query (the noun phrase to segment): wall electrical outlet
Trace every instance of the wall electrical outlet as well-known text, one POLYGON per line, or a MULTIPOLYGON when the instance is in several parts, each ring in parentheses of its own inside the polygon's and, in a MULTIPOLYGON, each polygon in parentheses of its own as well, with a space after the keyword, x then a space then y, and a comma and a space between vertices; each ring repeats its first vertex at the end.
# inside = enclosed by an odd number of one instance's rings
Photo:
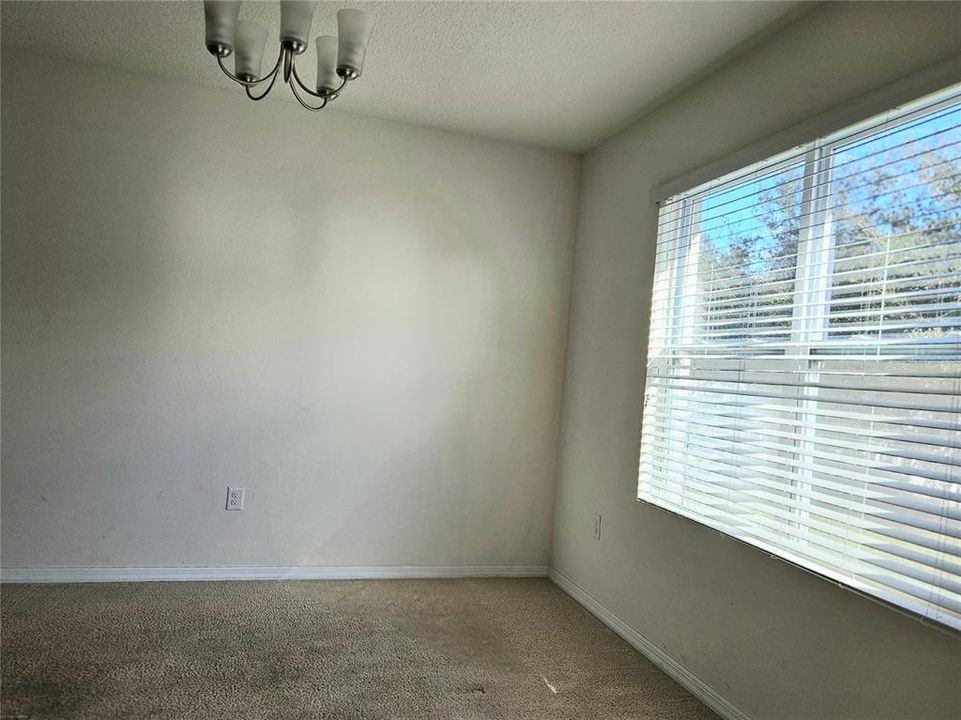
POLYGON ((599 541, 601 538, 601 528, 602 516, 599 514, 594 514, 593 539, 599 541))
POLYGON ((226 511, 239 511, 244 509, 245 487, 229 487, 228 485, 227 492, 226 511))

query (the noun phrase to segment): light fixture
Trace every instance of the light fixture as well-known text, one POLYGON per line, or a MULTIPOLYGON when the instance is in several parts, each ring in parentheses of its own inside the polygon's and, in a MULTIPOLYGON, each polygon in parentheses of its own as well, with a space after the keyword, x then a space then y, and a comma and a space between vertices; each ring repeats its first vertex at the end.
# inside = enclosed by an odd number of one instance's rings
POLYGON ((354 9, 343 9, 337 12, 338 36, 321 36, 316 38, 317 60, 316 90, 311 90, 299 77, 294 60, 307 49, 312 17, 317 3, 313 1, 281 0, 280 52, 273 69, 261 77, 261 65, 268 34, 266 27, 252 21, 238 20, 241 0, 205 0, 205 41, 208 51, 217 58, 219 66, 227 76, 244 87, 248 98, 259 101, 269 94, 280 74, 302 106, 313 111, 320 110, 337 97, 346 84, 362 74, 367 47, 373 26, 373 18, 367 13, 354 9), (313 106, 301 96, 301 91, 321 100, 319 105, 313 106), (234 73, 230 72, 223 61, 233 53, 235 60, 234 73), (267 88, 258 95, 252 89, 265 83, 267 88))

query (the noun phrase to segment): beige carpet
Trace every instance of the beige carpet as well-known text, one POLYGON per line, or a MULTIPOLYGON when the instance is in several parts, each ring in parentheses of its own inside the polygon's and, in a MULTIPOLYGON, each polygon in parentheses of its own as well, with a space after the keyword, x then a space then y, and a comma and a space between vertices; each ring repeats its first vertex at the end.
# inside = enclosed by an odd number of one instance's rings
POLYGON ((496 718, 506 720, 585 718, 716 719, 715 715, 547 580, 472 580, 141 583, 51 585, 5 585, 2 589, 2 679, 0 710, 3 718, 496 718))

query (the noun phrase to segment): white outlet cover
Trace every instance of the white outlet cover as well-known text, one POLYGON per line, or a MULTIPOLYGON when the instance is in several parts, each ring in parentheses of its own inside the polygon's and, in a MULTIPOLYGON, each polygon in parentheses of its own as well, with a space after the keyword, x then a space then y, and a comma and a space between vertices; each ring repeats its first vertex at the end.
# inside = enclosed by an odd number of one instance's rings
POLYGON ((231 511, 239 511, 244 509, 245 489, 244 487, 232 487, 228 486, 227 491, 226 510, 231 511))

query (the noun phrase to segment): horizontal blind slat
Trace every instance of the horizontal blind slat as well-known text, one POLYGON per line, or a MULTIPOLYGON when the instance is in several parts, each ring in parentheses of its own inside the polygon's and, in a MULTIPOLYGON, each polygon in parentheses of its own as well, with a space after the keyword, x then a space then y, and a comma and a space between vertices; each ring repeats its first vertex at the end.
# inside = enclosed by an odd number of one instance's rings
MULTIPOLYGON (((824 494, 802 486, 786 486, 765 482, 761 475, 784 478, 789 477, 789 473, 770 467, 762 471, 743 462, 737 462, 737 456, 732 460, 723 460, 699 453, 688 447, 673 449, 684 452, 685 461, 679 465, 665 453, 653 453, 650 459, 651 463, 657 460, 660 466, 671 467, 683 471, 692 469, 705 471, 701 477, 685 479, 690 484, 716 483, 718 477, 744 484, 756 485, 833 505, 848 511, 858 512, 894 525, 901 525, 920 530, 942 533, 948 537, 961 541, 961 521, 955 507, 950 514, 946 507, 943 512, 913 511, 908 508, 902 508, 906 512, 899 512, 897 506, 888 504, 889 509, 869 504, 870 500, 866 497, 860 502, 824 494)), ((722 485, 729 494, 736 494, 736 487, 722 485)), ((823 509, 811 507, 807 511, 817 514, 823 509)), ((759 459, 770 461, 770 455, 759 459)), ((790 499, 782 499, 786 504, 790 504, 790 499)), ((817 483, 806 483, 812 487, 817 483)))

